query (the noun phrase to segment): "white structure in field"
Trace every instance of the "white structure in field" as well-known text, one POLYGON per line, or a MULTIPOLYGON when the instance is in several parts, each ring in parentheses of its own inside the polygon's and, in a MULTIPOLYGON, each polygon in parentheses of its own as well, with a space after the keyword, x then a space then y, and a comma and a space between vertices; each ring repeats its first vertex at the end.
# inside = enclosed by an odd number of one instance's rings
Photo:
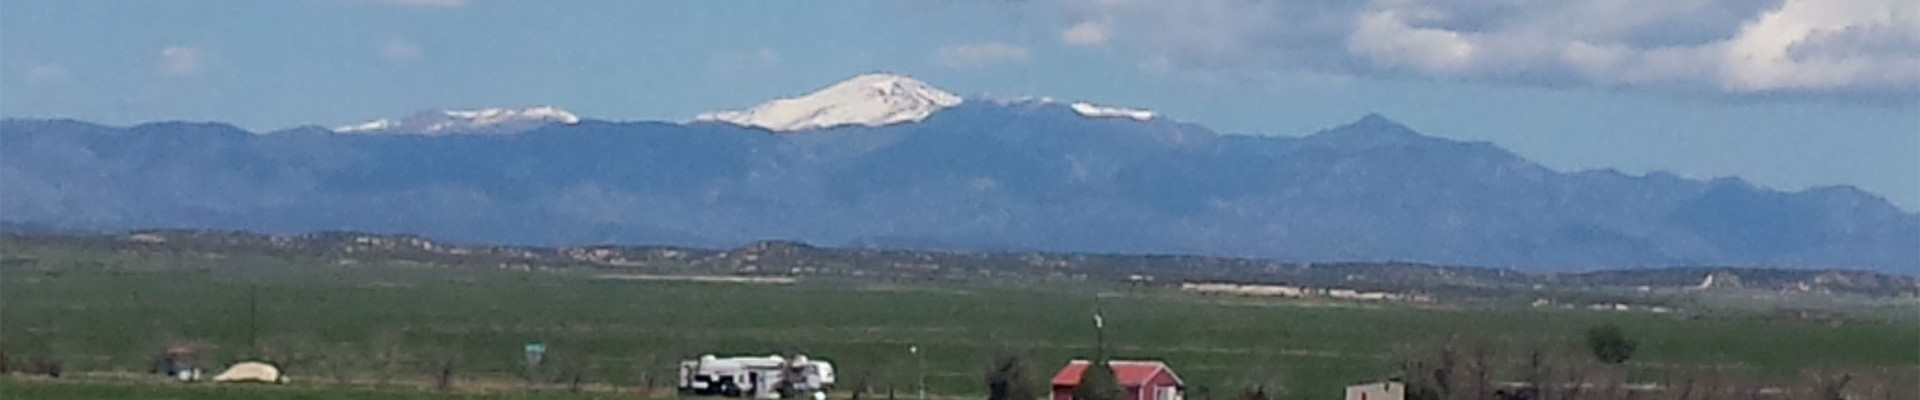
POLYGON ((1406 396, 1405 386, 1402 382, 1389 380, 1387 381, 1371 382, 1347 386, 1344 399, 1349 400, 1404 400, 1406 396))
POLYGON ((247 382, 270 383, 288 383, 288 378, 275 366, 260 362, 247 361, 234 364, 223 372, 215 376, 212 380, 216 382, 247 382))
POLYGON ((802 354, 789 359, 776 355, 761 357, 734 357, 722 358, 711 355, 704 355, 698 359, 680 361, 678 387, 684 394, 775 399, 786 395, 822 398, 835 382, 833 365, 827 361, 810 359, 802 354))

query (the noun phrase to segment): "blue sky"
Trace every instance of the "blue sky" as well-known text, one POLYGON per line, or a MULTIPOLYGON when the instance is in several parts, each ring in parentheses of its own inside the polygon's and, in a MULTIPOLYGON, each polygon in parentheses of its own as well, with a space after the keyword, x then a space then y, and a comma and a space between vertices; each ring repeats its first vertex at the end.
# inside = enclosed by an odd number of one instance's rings
POLYGON ((1735 176, 1782 189, 1849 183, 1883 195, 1909 211, 1920 210, 1920 7, 1900 0, 1571 0, 1543 5, 1485 0, 1252 1, 1238 0, 1149 1, 1125 0, 744 2, 401 0, 174 1, 0 1, 0 115, 18 118, 69 117, 114 124, 162 120, 211 120, 263 131, 307 124, 336 125, 427 109, 552 104, 593 119, 685 121, 700 112, 744 107, 775 97, 802 93, 865 71, 898 71, 964 95, 1041 95, 1155 109, 1168 116, 1236 133, 1303 135, 1377 111, 1435 136, 1493 142, 1559 170, 1615 168, 1632 174, 1661 169, 1696 178, 1735 176))

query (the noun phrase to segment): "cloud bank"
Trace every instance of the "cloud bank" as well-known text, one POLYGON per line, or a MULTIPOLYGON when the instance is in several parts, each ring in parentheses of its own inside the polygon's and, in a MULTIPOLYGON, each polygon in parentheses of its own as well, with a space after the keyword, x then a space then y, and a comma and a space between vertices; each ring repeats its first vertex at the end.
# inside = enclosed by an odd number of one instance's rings
POLYGON ((1071 16, 1060 31, 1065 44, 1130 46, 1144 52, 1143 65, 1174 70, 1258 72, 1295 71, 1360 76, 1387 76, 1507 82, 1555 86, 1570 85, 1676 88, 1740 95, 1786 94, 1895 95, 1910 97, 1920 89, 1920 2, 1904 0, 1304 0, 1293 1, 1193 0, 1174 2, 1139 0, 1063 0, 1071 16))

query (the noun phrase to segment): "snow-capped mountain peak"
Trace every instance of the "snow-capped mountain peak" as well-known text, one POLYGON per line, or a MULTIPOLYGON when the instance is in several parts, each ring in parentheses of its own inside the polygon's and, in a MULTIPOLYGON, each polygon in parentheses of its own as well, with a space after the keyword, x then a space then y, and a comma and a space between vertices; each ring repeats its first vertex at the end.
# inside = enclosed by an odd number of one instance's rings
POLYGON ((938 111, 963 103, 962 97, 941 90, 911 77, 896 74, 874 73, 860 75, 802 96, 773 100, 745 110, 725 111, 701 114, 695 119, 759 127, 778 132, 802 131, 848 125, 878 126, 920 121, 938 111))
POLYGON ((462 134, 511 134, 523 132, 550 124, 578 124, 580 120, 575 114, 553 106, 538 106, 522 108, 487 108, 483 109, 423 111, 397 120, 382 118, 358 124, 336 127, 332 131, 343 134, 419 134, 432 136, 462 134))

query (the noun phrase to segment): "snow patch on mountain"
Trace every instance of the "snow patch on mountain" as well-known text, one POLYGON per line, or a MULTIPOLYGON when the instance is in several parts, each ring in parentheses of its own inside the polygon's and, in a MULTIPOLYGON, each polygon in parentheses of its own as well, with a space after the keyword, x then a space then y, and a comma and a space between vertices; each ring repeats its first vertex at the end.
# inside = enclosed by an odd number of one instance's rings
POLYGON ((1056 104, 1057 102, 1053 97, 1047 96, 1029 96, 1007 97, 990 98, 990 102, 996 105, 1009 107, 1013 106, 1043 106, 1056 104))
POLYGON ((381 118, 358 124, 337 127, 332 130, 337 133, 362 133, 389 130, 399 126, 399 123, 393 120, 385 118, 381 118))
POLYGON ((913 78, 895 74, 876 73, 857 76, 803 96, 773 100, 745 110, 727 111, 699 114, 695 120, 728 123, 745 126, 759 127, 778 132, 794 132, 850 125, 879 126, 920 121, 941 110, 959 105, 964 101, 961 97, 939 89, 913 78))
POLYGON ((1139 121, 1149 121, 1156 115, 1152 110, 1104 106, 1083 102, 1077 102, 1070 105, 1073 110, 1083 116, 1091 118, 1127 118, 1139 121))
POLYGON ((397 120, 382 118, 362 123, 333 128, 334 133, 347 134, 416 134, 432 136, 462 134, 513 134, 527 131, 550 124, 579 124, 580 118, 571 112, 551 106, 538 106, 523 108, 491 108, 468 110, 453 110, 423 111, 397 120))

